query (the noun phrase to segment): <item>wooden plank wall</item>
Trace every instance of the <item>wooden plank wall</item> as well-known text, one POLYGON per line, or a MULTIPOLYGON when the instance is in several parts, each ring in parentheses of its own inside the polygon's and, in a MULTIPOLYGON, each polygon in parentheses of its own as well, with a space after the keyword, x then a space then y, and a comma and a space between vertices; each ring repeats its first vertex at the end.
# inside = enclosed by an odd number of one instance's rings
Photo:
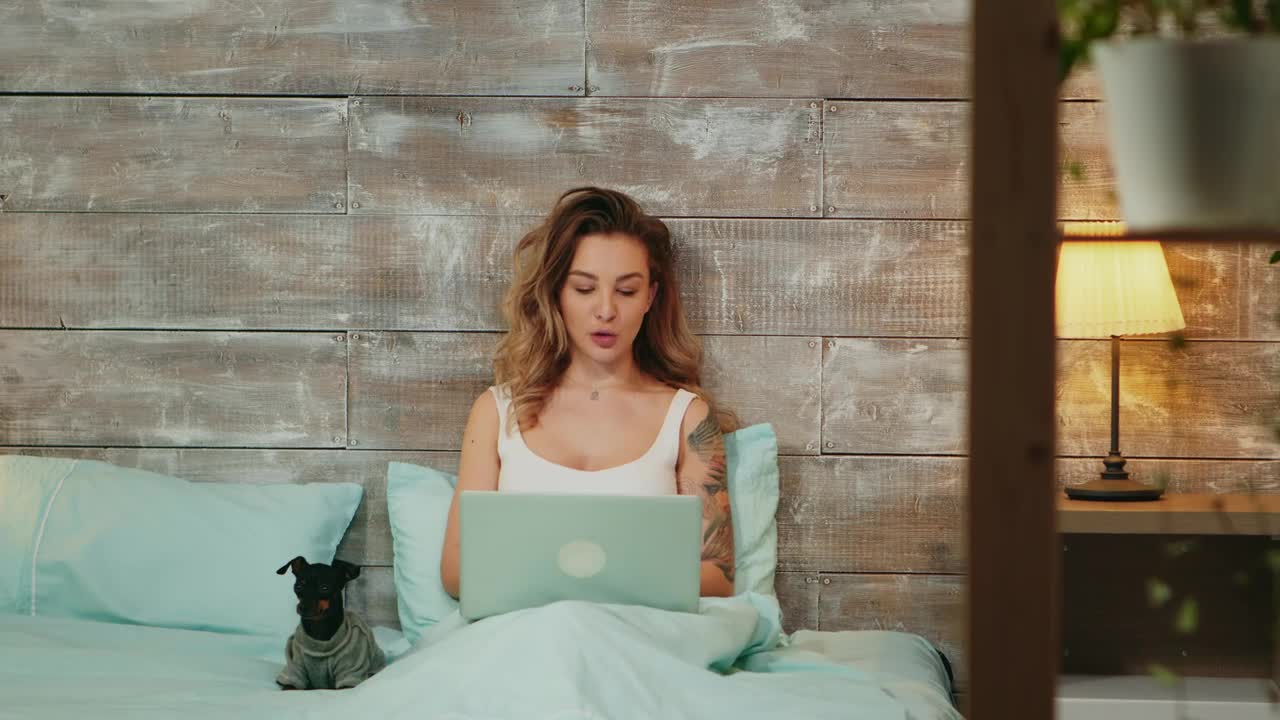
MULTIPOLYGON (((685 300, 694 329, 706 338, 710 384, 750 422, 774 422, 783 452, 779 588, 791 627, 911 629, 941 645, 964 673, 962 613, 967 327, 967 3, 962 0, 903 2, 485 0, 463 4, 266 0, 250 7, 175 0, 141 5, 8 4, 0 7, 0 438, 3 451, 96 457, 198 479, 291 482, 357 479, 369 492, 340 556, 365 564, 360 602, 377 621, 394 622, 383 473, 388 459, 453 466, 468 401, 487 384, 511 246, 563 189, 588 182, 623 189, 669 222, 677 241, 685 300)), ((1179 490, 1279 489, 1280 454, 1262 419, 1280 377, 1280 324, 1274 320, 1277 273, 1265 264, 1270 248, 1242 244, 1168 247, 1191 340, 1183 353, 1149 339, 1124 343, 1123 449, 1146 474, 1166 469, 1179 490)), ((1108 351, 1104 341, 1062 340, 1058 397, 1064 482, 1088 477, 1107 445, 1108 351)), ((1087 73, 1062 89, 1063 160, 1080 164, 1079 178, 1063 173, 1060 215, 1066 220, 1116 217, 1096 84, 1087 73)))

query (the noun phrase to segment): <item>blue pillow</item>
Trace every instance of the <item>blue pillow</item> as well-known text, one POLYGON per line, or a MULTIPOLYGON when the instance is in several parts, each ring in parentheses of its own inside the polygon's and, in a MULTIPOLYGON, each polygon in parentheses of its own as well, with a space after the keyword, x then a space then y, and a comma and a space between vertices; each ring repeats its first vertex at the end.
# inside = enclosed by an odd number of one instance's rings
POLYGON ((393 575, 401 630, 410 644, 416 644, 424 631, 458 608, 458 602, 444 590, 440 574, 440 564, 448 516, 457 476, 413 464, 388 462, 386 493, 390 526, 393 540, 393 575))
POLYGON ((195 483, 152 472, 115 466, 101 461, 14 455, 0 457, 0 611, 242 634, 288 635, 298 623, 291 575, 279 576, 275 571, 298 554, 316 562, 330 562, 360 502, 364 488, 355 483, 321 483, 304 485, 195 483))
MULTIPOLYGON (((388 465, 387 496, 394 555, 394 577, 401 628, 409 642, 416 643, 425 630, 457 609, 458 603, 443 590, 439 565, 456 476, 426 467, 393 461, 388 465)), ((776 435, 771 425, 764 422, 725 435, 726 461, 728 466, 731 509, 734 524, 736 593, 755 592, 773 596, 777 553, 776 512, 779 494, 776 435)))

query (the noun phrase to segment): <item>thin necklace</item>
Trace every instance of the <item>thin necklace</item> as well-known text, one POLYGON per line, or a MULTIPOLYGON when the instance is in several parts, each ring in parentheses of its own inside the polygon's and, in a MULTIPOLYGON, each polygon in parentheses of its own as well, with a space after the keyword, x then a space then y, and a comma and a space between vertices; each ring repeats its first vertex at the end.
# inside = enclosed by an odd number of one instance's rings
POLYGON ((593 386, 591 394, 590 399, 594 401, 598 401, 599 397, 599 392, 597 388, 593 386))

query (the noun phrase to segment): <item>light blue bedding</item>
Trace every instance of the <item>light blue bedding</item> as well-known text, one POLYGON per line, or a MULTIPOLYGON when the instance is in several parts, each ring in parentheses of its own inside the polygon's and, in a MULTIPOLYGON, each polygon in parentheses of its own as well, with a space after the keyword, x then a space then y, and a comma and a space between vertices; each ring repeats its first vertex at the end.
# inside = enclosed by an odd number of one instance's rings
MULTIPOLYGON (((558 720, 646 718, 845 718, 924 720, 960 718, 947 702, 942 664, 922 638, 902 633, 800 633, 782 636, 774 598, 751 594, 727 599, 705 599, 698 614, 675 613, 645 608, 564 602, 466 624, 456 615, 441 622, 387 668, 354 690, 289 692, 277 690, 272 679, 283 663, 284 639, 109 624, 70 619, 0 615, 0 718, 361 718, 554 718, 558 720)), ((380 628, 380 639, 396 654, 395 637, 380 628)))

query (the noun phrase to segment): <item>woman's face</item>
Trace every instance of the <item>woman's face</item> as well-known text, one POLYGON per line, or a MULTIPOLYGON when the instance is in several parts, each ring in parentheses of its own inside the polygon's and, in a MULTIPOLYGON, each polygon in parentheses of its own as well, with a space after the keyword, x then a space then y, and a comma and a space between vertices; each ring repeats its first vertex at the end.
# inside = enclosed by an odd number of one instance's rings
POLYGON ((647 251, 642 242, 630 236, 621 234, 591 234, 580 238, 559 298, 560 311, 574 351, 603 364, 609 364, 620 358, 630 357, 632 346, 656 294, 658 284, 650 282, 647 251))

